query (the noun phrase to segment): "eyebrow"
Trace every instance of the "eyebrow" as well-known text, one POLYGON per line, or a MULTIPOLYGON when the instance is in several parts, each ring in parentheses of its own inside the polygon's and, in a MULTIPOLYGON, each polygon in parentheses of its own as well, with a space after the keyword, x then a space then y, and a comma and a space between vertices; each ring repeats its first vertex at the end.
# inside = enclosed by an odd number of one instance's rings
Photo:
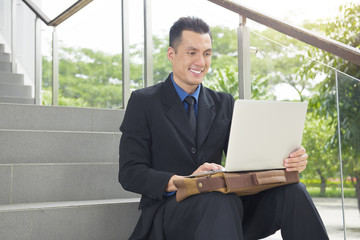
MULTIPOLYGON (((187 47, 186 50, 194 50, 199 51, 199 49, 194 47, 187 47)), ((212 51, 212 48, 209 48, 204 51, 205 52, 212 51)))

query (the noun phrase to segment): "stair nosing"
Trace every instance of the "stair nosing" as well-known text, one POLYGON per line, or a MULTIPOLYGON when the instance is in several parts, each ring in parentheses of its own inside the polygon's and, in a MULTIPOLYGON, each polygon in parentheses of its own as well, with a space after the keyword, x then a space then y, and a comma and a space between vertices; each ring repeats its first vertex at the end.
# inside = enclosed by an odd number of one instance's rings
POLYGON ((16 105, 28 107, 32 107, 47 108, 58 108, 71 109, 75 110, 80 109, 88 110, 103 111, 121 111, 125 112, 125 109, 111 108, 102 108, 88 107, 84 107, 66 106, 61 106, 39 105, 29 105, 17 103, 0 103, 1 106, 1 104, 12 105, 16 105))
POLYGON ((0 212, 4 212, 25 211, 34 211, 48 209, 55 209, 70 208, 83 207, 96 206, 107 205, 127 203, 138 203, 140 200, 140 198, 122 198, 121 199, 117 199, 95 200, 72 201, 56 202, 34 203, 17 204, 1 205, 0 208, 0 212))
POLYGON ((26 132, 31 133, 29 132, 40 133, 64 133, 83 134, 96 134, 115 135, 119 135, 121 134, 120 130, 119 132, 112 132, 106 131, 108 132, 102 131, 88 131, 90 130, 83 131, 65 130, 53 130, 35 129, 6 129, 0 128, 0 132, 26 132))

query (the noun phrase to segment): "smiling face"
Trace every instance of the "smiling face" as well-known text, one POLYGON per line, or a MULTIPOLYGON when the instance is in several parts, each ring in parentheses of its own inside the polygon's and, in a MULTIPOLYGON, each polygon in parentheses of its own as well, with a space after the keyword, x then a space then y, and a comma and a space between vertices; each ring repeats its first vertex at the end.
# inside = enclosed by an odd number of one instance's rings
POLYGON ((181 40, 178 45, 177 43, 176 49, 169 47, 167 56, 172 63, 174 81, 184 90, 189 94, 193 93, 196 89, 198 85, 202 83, 203 79, 207 73, 211 63, 212 47, 211 38, 208 33, 202 34, 187 30, 183 30, 181 40))

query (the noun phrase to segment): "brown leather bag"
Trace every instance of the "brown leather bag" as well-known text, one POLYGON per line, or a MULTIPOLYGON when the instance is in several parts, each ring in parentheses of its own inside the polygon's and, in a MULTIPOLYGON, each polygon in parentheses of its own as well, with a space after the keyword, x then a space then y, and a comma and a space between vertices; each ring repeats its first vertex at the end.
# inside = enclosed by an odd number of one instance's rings
POLYGON ((285 170, 269 170, 267 171, 261 171, 241 173, 233 173, 217 172, 199 176, 192 176, 179 180, 174 180, 174 183, 177 188, 176 199, 178 203, 190 196, 201 193, 215 191, 221 192, 225 194, 230 193, 236 193, 238 196, 255 194, 261 191, 275 187, 293 183, 299 183, 299 176, 298 172, 288 172, 285 170))

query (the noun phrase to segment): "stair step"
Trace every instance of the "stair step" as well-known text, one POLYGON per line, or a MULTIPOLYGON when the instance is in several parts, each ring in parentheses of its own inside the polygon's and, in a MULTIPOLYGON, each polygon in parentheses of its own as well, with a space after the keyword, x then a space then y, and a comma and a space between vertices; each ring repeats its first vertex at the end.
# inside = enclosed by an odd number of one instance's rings
POLYGON ((0 178, 0 189, 1 193, 0 201, 0 205, 29 203, 46 202, 73 201, 110 199, 121 198, 138 198, 139 195, 123 189, 118 181, 118 173, 119 163, 106 164, 98 163, 85 163, 83 164, 53 164, 13 165, 0 165, 0 171, 3 175, 0 178))
POLYGON ((23 240, 48 239, 54 240, 73 239, 102 239, 111 240, 128 239, 135 226, 139 216, 138 205, 138 200, 115 201, 102 201, 93 203, 89 202, 64 204, 48 204, 54 206, 31 206, 27 209, 16 209, 12 210, 8 209, 0 210, 0 219, 1 239, 6 240, 22 239, 23 240))
MULTIPOLYGON (((77 132, 71 131, 67 132, 34 130, 0 130, 0 143, 2 150, 0 153, 0 164, 22 164, 45 163, 82 163, 95 162, 109 163, 118 161, 118 149, 121 133, 89 132, 77 132)), ((25 120, 28 117, 24 116, 25 120)))
MULTIPOLYGON (((5 204, 10 204, 11 202, 11 182, 12 178, 11 176, 12 170, 12 166, 8 165, 0 165, 0 193, 1 191, 0 198, 0 205, 5 204)), ((1 215, 0 218, 1 220, 1 215)))
POLYGON ((6 72, 10 72, 12 67, 10 62, 1 62, 0 60, 0 71, 6 72))
POLYGON ((11 58, 10 54, 2 52, 0 52, 0 61, 3 62, 10 62, 11 60, 11 58))
POLYGON ((30 98, 32 97, 31 90, 31 86, 16 85, 12 84, 8 84, 0 83, 0 96, 3 97, 15 97, 26 98, 30 98))
POLYGON ((124 114, 124 110, 103 109, 87 108, 62 107, 44 106, 34 105, 0 104, 0 116, 0 129, 47 130, 70 131, 85 131, 108 132, 119 132, 119 127, 123 119, 124 114))
MULTIPOLYGON (((35 100, 34 98, 26 98, 10 97, 0 97, 0 104, 2 103, 6 103, 23 104, 34 104, 35 100)), ((0 121, 1 123, 1 119, 0 121)))
POLYGON ((17 74, 9 72, 0 72, 0 84, 12 84, 23 85, 24 83, 24 76, 21 74, 17 74))

